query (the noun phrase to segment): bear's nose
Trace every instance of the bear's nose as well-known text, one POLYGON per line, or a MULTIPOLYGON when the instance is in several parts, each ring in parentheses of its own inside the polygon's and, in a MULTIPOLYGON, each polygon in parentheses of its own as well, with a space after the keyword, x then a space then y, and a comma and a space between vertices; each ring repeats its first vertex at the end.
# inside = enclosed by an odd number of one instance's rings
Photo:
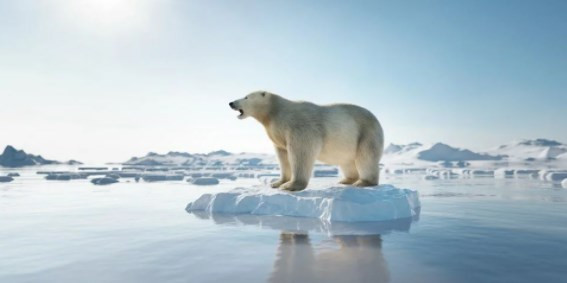
POLYGON ((231 108, 234 108, 234 102, 230 102, 229 105, 231 108))

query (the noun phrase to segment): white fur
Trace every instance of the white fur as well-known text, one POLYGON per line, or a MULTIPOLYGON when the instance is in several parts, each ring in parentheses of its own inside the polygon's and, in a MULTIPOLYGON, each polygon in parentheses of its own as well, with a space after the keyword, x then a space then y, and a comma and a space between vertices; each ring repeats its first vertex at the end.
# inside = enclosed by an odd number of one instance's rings
POLYGON ((306 187, 310 178, 315 159, 326 163, 340 166, 345 177, 340 183, 361 186, 372 186, 378 184, 379 174, 379 162, 382 155, 384 139, 382 129, 378 121, 372 113, 361 107, 348 104, 318 105, 308 102, 292 101, 268 92, 258 91, 250 94, 229 104, 233 109, 242 112, 239 118, 253 117, 263 124, 268 135, 274 144, 282 172, 280 180, 272 184, 273 187, 280 187, 287 190, 301 190, 306 187))

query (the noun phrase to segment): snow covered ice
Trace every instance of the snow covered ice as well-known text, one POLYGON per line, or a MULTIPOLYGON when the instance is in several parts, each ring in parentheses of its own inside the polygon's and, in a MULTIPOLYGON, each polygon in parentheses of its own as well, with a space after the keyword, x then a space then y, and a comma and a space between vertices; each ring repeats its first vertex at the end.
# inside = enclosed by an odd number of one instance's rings
POLYGON ((298 192, 290 192, 269 188, 265 186, 257 186, 246 188, 236 188, 227 192, 205 194, 187 205, 186 209, 189 213, 197 211, 213 213, 287 216, 317 218, 326 221, 358 222, 383 221, 415 217, 420 207, 418 192, 407 189, 400 189, 390 185, 381 185, 377 187, 364 188, 341 186, 311 188, 298 192))

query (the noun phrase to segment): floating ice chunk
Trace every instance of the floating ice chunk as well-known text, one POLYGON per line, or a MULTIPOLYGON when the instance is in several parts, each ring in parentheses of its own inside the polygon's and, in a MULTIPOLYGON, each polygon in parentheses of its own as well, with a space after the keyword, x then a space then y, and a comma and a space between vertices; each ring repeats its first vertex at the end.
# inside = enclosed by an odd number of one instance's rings
POLYGON ((135 172, 122 172, 124 171, 116 173, 120 178, 135 178, 140 176, 140 174, 135 172))
POLYGON ((482 177, 489 177, 494 176, 494 171, 492 170, 480 170, 476 169, 478 170, 471 170, 470 173, 471 176, 482 177))
POLYGON ((404 169, 392 169, 388 172, 391 174, 396 175, 403 175, 404 173, 404 169))
POLYGON ((543 181, 547 181, 556 183, 560 183, 563 179, 567 178, 567 171, 559 170, 541 170, 539 173, 539 179, 543 181))
POLYGON ((561 186, 566 189, 567 189, 567 179, 565 179, 561 182, 561 186))
POLYGON ((79 167, 78 170, 86 170, 90 171, 97 170, 108 170, 108 167, 79 167))
POLYGON ((95 178, 91 180, 91 184, 92 183, 95 185, 107 185, 119 182, 116 178, 107 177, 104 177, 100 178, 95 178))
POLYGON ((52 172, 54 173, 50 173, 44 178, 47 180, 53 180, 66 181, 80 179, 85 179, 87 178, 87 174, 83 173, 67 172, 52 172))
POLYGON ((538 175, 538 179, 543 180, 541 181, 545 181, 545 178, 548 173, 550 173, 550 171, 548 170, 543 170, 539 171, 538 175))
POLYGON ((519 169, 514 171, 515 176, 519 177, 526 176, 536 176, 540 171, 541 170, 533 169, 519 169))
POLYGON ((333 168, 331 169, 318 169, 314 170, 313 175, 313 177, 337 177, 338 175, 338 170, 337 168, 333 168))
POLYGON ((404 169, 404 174, 425 174, 426 172, 426 168, 408 168, 404 169))
POLYGON ((224 179, 235 180, 238 178, 232 173, 213 173, 211 176, 211 177, 219 179, 224 179))
POLYGON ((181 181, 185 178, 184 177, 183 175, 166 175, 152 174, 142 175, 142 179, 147 182, 169 181, 181 181))
POLYGON ((494 171, 494 176, 498 178, 510 178, 514 176, 514 170, 512 169, 504 168, 500 168, 494 171))
POLYGON ((457 173, 453 172, 450 170, 442 170, 440 171, 439 172, 439 176, 445 178, 455 178, 459 176, 457 173))
POLYGON ((255 174, 253 173, 241 173, 237 175, 239 176, 237 177, 244 178, 255 178, 255 174))
POLYGON ((434 175, 427 175, 423 176, 423 179, 426 180, 438 180, 439 178, 438 176, 434 175))
POLYGON ((565 171, 561 171, 563 172, 551 172, 547 174, 546 173, 545 180, 547 181, 555 183, 560 183, 565 179, 567 179, 567 172, 565 171))
POLYGON ((14 179, 10 176, 0 176, 0 183, 5 183, 12 182, 14 179))
POLYGON ((215 185, 219 184, 219 180, 217 178, 207 177, 203 177, 199 178, 191 179, 190 182, 195 185, 215 185))
POLYGON ((263 173, 261 174, 257 174, 256 177, 260 179, 260 178, 265 177, 278 177, 281 175, 278 173, 263 173))
POLYGON ((381 221, 414 217, 420 206, 418 192, 407 189, 399 189, 390 185, 382 185, 377 187, 360 188, 354 187, 331 187, 319 189, 310 189, 298 192, 290 192, 263 187, 237 188, 231 191, 212 194, 205 194, 189 204, 186 209, 188 212, 197 211, 203 211, 211 213, 246 214, 257 215, 273 215, 318 218, 325 221, 361 222, 368 221, 381 221))

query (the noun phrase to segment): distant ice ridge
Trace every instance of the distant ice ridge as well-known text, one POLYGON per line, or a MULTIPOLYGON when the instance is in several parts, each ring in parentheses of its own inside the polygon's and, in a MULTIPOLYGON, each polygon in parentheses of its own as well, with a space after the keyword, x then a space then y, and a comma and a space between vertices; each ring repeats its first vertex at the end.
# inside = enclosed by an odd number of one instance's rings
POLYGON ((324 221, 359 222, 382 221, 415 217, 420 209, 420 204, 418 192, 407 189, 400 189, 390 185, 382 185, 377 187, 362 188, 354 187, 333 187, 309 189, 298 192, 289 192, 265 187, 237 188, 230 191, 211 194, 205 194, 187 205, 186 209, 189 213, 195 211, 213 213, 261 215, 286 216, 318 218, 324 221))

